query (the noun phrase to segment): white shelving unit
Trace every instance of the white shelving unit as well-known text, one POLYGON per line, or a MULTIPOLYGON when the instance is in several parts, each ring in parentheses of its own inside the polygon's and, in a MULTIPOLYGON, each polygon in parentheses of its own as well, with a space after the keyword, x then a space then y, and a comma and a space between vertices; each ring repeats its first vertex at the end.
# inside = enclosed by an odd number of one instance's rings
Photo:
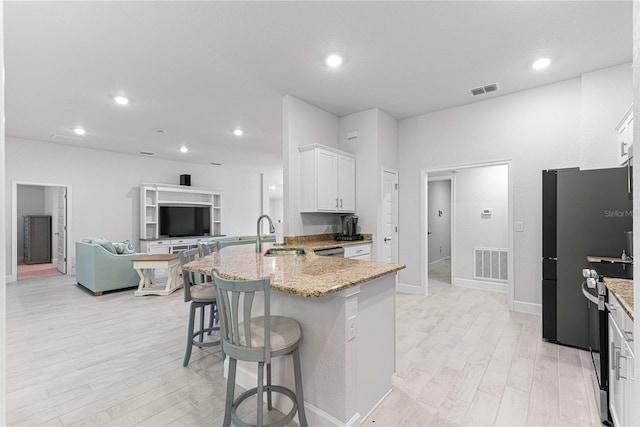
MULTIPOLYGON (((210 189, 164 184, 145 183, 140 186, 140 241, 160 240, 163 236, 159 236, 160 228, 159 210, 161 206, 209 206, 211 210, 211 221, 210 228, 212 236, 222 234, 221 193, 210 189)), ((143 244, 142 246, 149 248, 150 244, 143 244)), ((163 241, 173 240, 165 237, 163 241)))

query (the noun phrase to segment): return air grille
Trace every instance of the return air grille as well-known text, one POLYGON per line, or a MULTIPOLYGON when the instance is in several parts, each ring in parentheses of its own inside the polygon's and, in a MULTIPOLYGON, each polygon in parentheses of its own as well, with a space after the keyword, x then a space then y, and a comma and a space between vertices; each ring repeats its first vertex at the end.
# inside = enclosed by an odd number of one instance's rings
POLYGON ((508 249, 494 248, 476 247, 474 250, 474 279, 489 281, 500 282, 504 283, 508 281, 508 249))
POLYGON ((472 96, 476 96, 488 93, 494 92, 500 89, 498 83, 494 83, 492 84, 491 84, 480 87, 469 89, 469 91, 472 96))

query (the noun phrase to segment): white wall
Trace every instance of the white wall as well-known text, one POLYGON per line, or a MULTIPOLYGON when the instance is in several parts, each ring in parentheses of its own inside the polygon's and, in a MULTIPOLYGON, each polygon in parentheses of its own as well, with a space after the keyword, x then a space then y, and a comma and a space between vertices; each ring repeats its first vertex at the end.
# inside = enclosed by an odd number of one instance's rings
MULTIPOLYGON (((55 264, 58 258, 57 232, 58 216, 58 197, 60 192, 64 191, 64 187, 44 187, 45 197, 45 214, 52 216, 51 231, 52 236, 51 238, 52 246, 51 250, 52 260, 55 264)), ((18 256, 21 254, 18 251, 18 256)))
MULTIPOLYGON (((6 262, 0 262, 0 425, 6 425, 6 315, 6 262)), ((6 200, 7 193, 5 184, 6 180, 5 175, 5 125, 4 120, 0 120, 0 242, 6 242, 6 232, 7 218, 5 214, 7 205, 6 200)), ((4 33, 3 28, 4 22, 3 11, 4 7, 0 7, 0 70, 3 70, 2 75, 2 79, 0 86, 0 117, 5 118, 4 97, 5 86, 4 69, 4 33)))
POLYGON ((454 283, 460 279, 465 280, 473 280, 473 247, 509 248, 508 231, 508 165, 502 165, 492 166, 466 169, 459 170, 455 178, 455 244, 455 260, 454 283), (491 209, 493 214, 489 217, 484 217, 480 214, 484 209, 491 209))
POLYGON ((45 215, 45 187, 39 186, 23 185, 19 185, 17 193, 17 218, 15 218, 17 225, 17 253, 19 261, 23 259, 24 249, 24 237, 23 228, 24 224, 23 215, 45 215))
MULTIPOLYGON (((222 232, 228 235, 255 233, 255 221, 260 214, 261 198, 261 188, 260 171, 252 172, 232 170, 221 167, 164 160, 14 138, 8 137, 6 144, 6 180, 5 191, 11 195, 11 181, 47 183, 71 186, 72 194, 70 207, 72 220, 69 237, 71 257, 71 268, 75 269, 75 242, 89 236, 102 236, 114 240, 131 240, 137 243, 139 236, 139 184, 144 183, 159 183, 178 184, 180 174, 191 174, 191 182, 193 187, 205 187, 222 191, 222 232)), ((11 230, 7 224, 6 265, 11 266, 11 230)), ((9 219, 11 213, 11 205, 7 204, 4 212, 9 219)))
MULTIPOLYGON (((400 261, 408 266, 400 274, 400 282, 420 287, 420 240, 414 231, 420 229, 420 169, 447 168, 451 166, 512 159, 513 211, 514 221, 524 221, 525 231, 514 235, 514 300, 538 305, 541 301, 540 279, 541 275, 541 173, 542 169, 582 166, 595 163, 601 156, 600 152, 583 151, 582 141, 585 136, 582 131, 582 96, 591 97, 590 85, 582 86, 582 80, 578 78, 555 84, 407 119, 400 121, 399 136, 400 202, 400 261)), ((632 89, 623 83, 608 85, 617 88, 620 108, 624 110, 631 103, 632 89)), ((597 120, 590 127, 589 133, 612 130, 618 121, 597 120)), ((600 77, 629 80, 610 70, 603 70, 600 77)), ((593 79, 599 76, 589 75, 593 79)))
POLYGON ((451 256, 451 222, 452 218, 451 211, 451 180, 437 180, 428 183, 428 230, 431 234, 428 235, 428 262, 432 263, 447 258, 451 256), (438 214, 442 211, 442 215, 438 214))
POLYGON ((315 143, 338 148, 339 118, 321 109, 287 94, 283 99, 283 132, 284 206, 284 236, 296 236, 310 234, 335 233, 341 217, 336 214, 301 214, 299 205, 301 191, 300 182, 300 158, 298 147, 315 143))

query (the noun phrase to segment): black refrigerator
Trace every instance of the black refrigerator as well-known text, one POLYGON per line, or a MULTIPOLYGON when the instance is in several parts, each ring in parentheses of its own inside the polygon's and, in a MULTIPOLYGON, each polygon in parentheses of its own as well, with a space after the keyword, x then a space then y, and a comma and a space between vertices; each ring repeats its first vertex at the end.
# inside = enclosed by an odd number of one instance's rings
POLYGON ((626 237, 624 232, 632 230, 632 204, 627 191, 627 168, 618 168, 587 170, 569 169, 543 171, 543 202, 542 305, 543 337, 549 341, 589 350, 589 315, 587 301, 582 294, 581 285, 584 280, 581 269, 588 267, 586 259, 588 255, 620 257, 626 246, 626 237))

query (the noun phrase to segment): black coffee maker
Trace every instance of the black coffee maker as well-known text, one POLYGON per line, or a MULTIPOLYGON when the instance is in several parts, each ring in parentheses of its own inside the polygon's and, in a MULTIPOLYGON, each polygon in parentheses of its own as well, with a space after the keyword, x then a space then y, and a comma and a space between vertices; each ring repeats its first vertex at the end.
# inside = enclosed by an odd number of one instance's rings
POLYGON ((357 232, 358 226, 358 217, 354 215, 345 215, 341 217, 342 233, 337 235, 336 239, 340 241, 353 241, 362 240, 363 236, 357 232))

